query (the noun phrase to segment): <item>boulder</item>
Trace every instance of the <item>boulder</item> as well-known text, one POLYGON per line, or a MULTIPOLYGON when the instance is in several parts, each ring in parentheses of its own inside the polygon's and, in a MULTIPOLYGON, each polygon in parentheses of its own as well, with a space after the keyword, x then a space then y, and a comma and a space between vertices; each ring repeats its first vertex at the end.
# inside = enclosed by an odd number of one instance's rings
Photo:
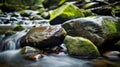
POLYGON ((97 48, 91 41, 87 39, 82 37, 78 37, 66 36, 64 42, 67 48, 68 53, 73 56, 80 56, 82 58, 95 58, 99 56, 100 56, 99 52, 97 48))
POLYGON ((71 19, 76 18, 85 17, 87 15, 92 15, 92 12, 90 11, 88 11, 80 9, 74 5, 72 4, 66 4, 64 5, 63 5, 60 7, 49 12, 50 14, 50 24, 54 25, 57 24, 61 24, 66 21, 71 19))
POLYGON ((30 46, 35 47, 41 49, 46 49, 61 45, 61 44, 63 41, 65 36, 65 32, 63 28, 59 25, 55 25, 57 26, 40 26, 32 29, 23 37, 22 38, 20 44, 21 42, 21 47, 28 46, 30 46))
MULTIPOLYGON (((101 46, 102 44, 107 46, 107 47, 108 49, 110 45, 114 45, 114 41, 113 43, 111 42, 109 43, 108 45, 104 43, 108 42, 107 43, 109 42, 109 37, 111 39, 111 38, 119 40, 120 38, 120 36, 118 36, 120 31, 119 25, 120 23, 114 18, 110 16, 93 16, 95 17, 90 17, 82 18, 74 19, 67 21, 66 22, 62 24, 62 26, 66 31, 68 35, 75 36, 80 36, 86 38, 90 40, 97 46, 101 46)), ((113 41, 111 40, 110 40, 111 41, 113 41)))

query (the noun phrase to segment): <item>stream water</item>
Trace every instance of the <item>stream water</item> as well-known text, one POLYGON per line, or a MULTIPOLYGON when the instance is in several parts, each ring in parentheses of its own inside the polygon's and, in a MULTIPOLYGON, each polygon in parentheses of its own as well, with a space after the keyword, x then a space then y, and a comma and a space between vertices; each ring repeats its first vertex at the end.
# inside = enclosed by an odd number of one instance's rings
POLYGON ((0 53, 0 67, 89 67, 91 66, 86 64, 90 61, 88 60, 84 59, 86 60, 81 59, 73 58, 62 52, 60 54, 56 54, 44 55, 45 56, 41 59, 36 60, 36 61, 27 60, 23 57, 25 56, 20 53, 21 50, 19 42, 20 42, 21 37, 25 35, 26 33, 26 31, 20 31, 22 32, 17 32, 17 33, 11 36, 7 37, 4 36, 6 35, 1 35, 0 38, 1 45, 0 48, 1 52, 0 53))
POLYGON ((89 66, 86 64, 90 61, 86 60, 78 59, 70 57, 67 55, 63 53, 57 54, 58 55, 54 54, 48 55, 44 55, 44 58, 41 59, 36 61, 25 60, 23 57, 24 56, 19 53, 20 49, 16 50, 11 50, 0 53, 0 67, 91 67, 89 64, 89 66))

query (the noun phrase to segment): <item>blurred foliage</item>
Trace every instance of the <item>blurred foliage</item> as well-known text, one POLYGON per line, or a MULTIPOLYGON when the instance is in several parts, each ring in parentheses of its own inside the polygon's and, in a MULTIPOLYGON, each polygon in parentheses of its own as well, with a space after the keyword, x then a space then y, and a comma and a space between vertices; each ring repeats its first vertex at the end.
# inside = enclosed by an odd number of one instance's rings
POLYGON ((12 11, 24 9, 29 9, 27 8, 31 9, 34 9, 38 7, 39 7, 40 3, 41 5, 44 0, 0 0, 0 9, 2 9, 4 11, 12 11))

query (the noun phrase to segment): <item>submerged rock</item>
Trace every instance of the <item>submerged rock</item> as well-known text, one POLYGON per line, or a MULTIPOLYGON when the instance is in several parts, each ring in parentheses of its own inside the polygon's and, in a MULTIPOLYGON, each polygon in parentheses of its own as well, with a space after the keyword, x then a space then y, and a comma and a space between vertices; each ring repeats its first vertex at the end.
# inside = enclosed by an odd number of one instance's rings
POLYGON ((40 50, 39 49, 28 46, 26 46, 22 48, 20 53, 23 54, 28 54, 32 53, 35 54, 36 52, 36 54, 40 53, 40 50))
POLYGON ((103 55, 104 57, 110 60, 115 61, 120 61, 120 52, 118 51, 108 51, 110 52, 105 52, 103 55))
POLYGON ((120 31, 119 24, 120 24, 117 19, 114 18, 109 16, 98 16, 96 17, 91 17, 81 18, 70 20, 64 23, 63 23, 62 27, 66 30, 67 34, 73 36, 79 36, 84 37, 92 41, 96 46, 100 47, 102 44, 102 46, 105 45, 107 45, 99 49, 102 50, 104 50, 102 49, 106 50, 106 48, 110 50, 112 49, 110 47, 112 46, 113 49, 114 47, 113 45, 115 44, 114 39, 116 39, 115 41, 120 39, 119 33, 120 31), (110 41, 109 39, 110 37, 110 41), (112 41, 111 39, 112 37, 112 41))
POLYGON ((31 29, 21 40, 21 45, 22 47, 26 46, 30 46, 35 47, 41 49, 45 49, 50 48, 61 45, 64 39, 65 35, 65 33, 62 27, 58 25, 54 26, 42 26, 31 29))
POLYGON ((89 40, 82 37, 78 37, 66 36, 65 41, 64 39, 64 43, 65 43, 69 54, 73 56, 80 56, 82 58, 95 58, 99 56, 100 56, 99 52, 96 46, 89 40))
POLYGON ((22 48, 20 52, 25 58, 25 59, 30 60, 38 60, 42 58, 43 56, 44 55, 40 54, 41 51, 39 49, 28 46, 26 46, 22 48))

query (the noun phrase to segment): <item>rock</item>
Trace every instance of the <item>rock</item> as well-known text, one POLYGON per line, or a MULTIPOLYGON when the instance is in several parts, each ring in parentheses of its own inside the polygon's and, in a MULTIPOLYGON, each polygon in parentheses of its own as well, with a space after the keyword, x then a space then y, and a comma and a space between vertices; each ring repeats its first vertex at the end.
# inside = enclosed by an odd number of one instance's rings
POLYGON ((15 27, 12 29, 15 31, 21 31, 25 29, 23 26, 19 25, 15 27))
POLYGON ((61 1, 61 4, 65 2, 67 0, 50 0, 52 1, 48 0, 45 0, 43 3, 44 7, 47 8, 52 9, 58 7, 58 4, 59 6, 61 1))
POLYGON ((18 12, 13 12, 11 15, 11 17, 20 17, 20 13, 18 12))
POLYGON ((93 67, 119 67, 119 63, 114 63, 116 62, 109 61, 105 59, 96 59, 98 60, 94 60, 91 62, 92 66, 93 67))
POLYGON ((120 47, 120 40, 114 44, 117 46, 120 47))
POLYGON ((25 55, 30 54, 39 54, 40 52, 40 50, 39 49, 28 46, 26 46, 22 48, 20 52, 22 54, 27 54, 25 55))
POLYGON ((10 21, 17 21, 17 18, 16 17, 12 17, 11 16, 10 21))
POLYGON ((107 36, 107 37, 100 47, 100 50, 103 54, 103 52, 112 51, 120 51, 119 41, 120 39, 120 33, 119 32, 117 33, 111 34, 107 36))
MULTIPOLYGON (((109 35, 111 37, 118 37, 116 36, 119 35, 120 30, 118 29, 120 29, 118 25, 120 24, 115 18, 108 16, 94 16, 96 17, 92 17, 80 18, 67 21, 66 22, 62 24, 62 26, 66 31, 68 35, 75 36, 79 36, 84 37, 90 40, 97 46, 100 46, 104 43, 102 42, 108 41, 105 39, 109 39, 109 35), (116 34, 117 32, 118 34, 116 34)), ((107 45, 107 49, 108 47, 109 49, 110 43, 108 45, 106 44, 103 45, 107 45)), ((114 45, 114 43, 111 44, 112 45, 114 45)), ((120 36, 118 36, 119 39, 120 37, 120 36)))
POLYGON ((61 24, 66 21, 71 19, 76 18, 85 17, 86 11, 87 13, 91 13, 91 14, 93 13, 80 9, 74 5, 72 4, 66 4, 54 10, 49 12, 50 14, 50 24, 54 25, 57 24, 61 24), (60 20, 61 20, 61 21, 60 22, 60 20))
POLYGON ((22 17, 22 20, 31 20, 27 17, 22 17))
POLYGON ((80 56, 82 58, 95 58, 99 56, 100 56, 99 52, 96 46, 89 40, 82 37, 78 37, 66 36, 64 42, 67 48, 68 53, 73 56, 80 56))
POLYGON ((35 48, 44 49, 50 48, 61 45, 62 41, 63 42, 65 35, 65 31, 64 33, 63 27, 62 29, 60 25, 55 25, 57 26, 42 26, 31 29, 22 39, 21 42, 21 47, 28 46, 37 47, 35 48))
POLYGON ((44 57, 42 56, 44 55, 40 54, 41 51, 39 49, 28 46, 26 46, 22 48, 20 52, 25 58, 25 59, 30 60, 38 60, 44 57))
POLYGON ((43 18, 39 15, 32 15, 34 16, 30 16, 30 20, 42 20, 43 18))
POLYGON ((37 11, 31 10, 22 10, 18 12, 21 13, 19 14, 25 17, 28 17, 34 15, 36 15, 40 12, 37 11))
POLYGON ((112 9, 107 6, 105 6, 109 4, 106 2, 100 1, 96 1, 94 2, 89 2, 84 5, 83 8, 88 9, 89 9, 94 13, 98 14, 99 15, 106 15, 109 16, 107 15, 111 16, 112 14, 111 15, 112 9))
POLYGON ((108 59, 114 61, 119 61, 120 59, 120 52, 118 51, 109 51, 104 53, 103 52, 103 56, 108 59))
POLYGON ((3 13, 1 9, 0 10, 0 14, 2 14, 3 13))
POLYGON ((32 54, 26 57, 27 60, 31 60, 35 61, 43 58, 44 56, 42 54, 34 55, 36 54, 32 54))

